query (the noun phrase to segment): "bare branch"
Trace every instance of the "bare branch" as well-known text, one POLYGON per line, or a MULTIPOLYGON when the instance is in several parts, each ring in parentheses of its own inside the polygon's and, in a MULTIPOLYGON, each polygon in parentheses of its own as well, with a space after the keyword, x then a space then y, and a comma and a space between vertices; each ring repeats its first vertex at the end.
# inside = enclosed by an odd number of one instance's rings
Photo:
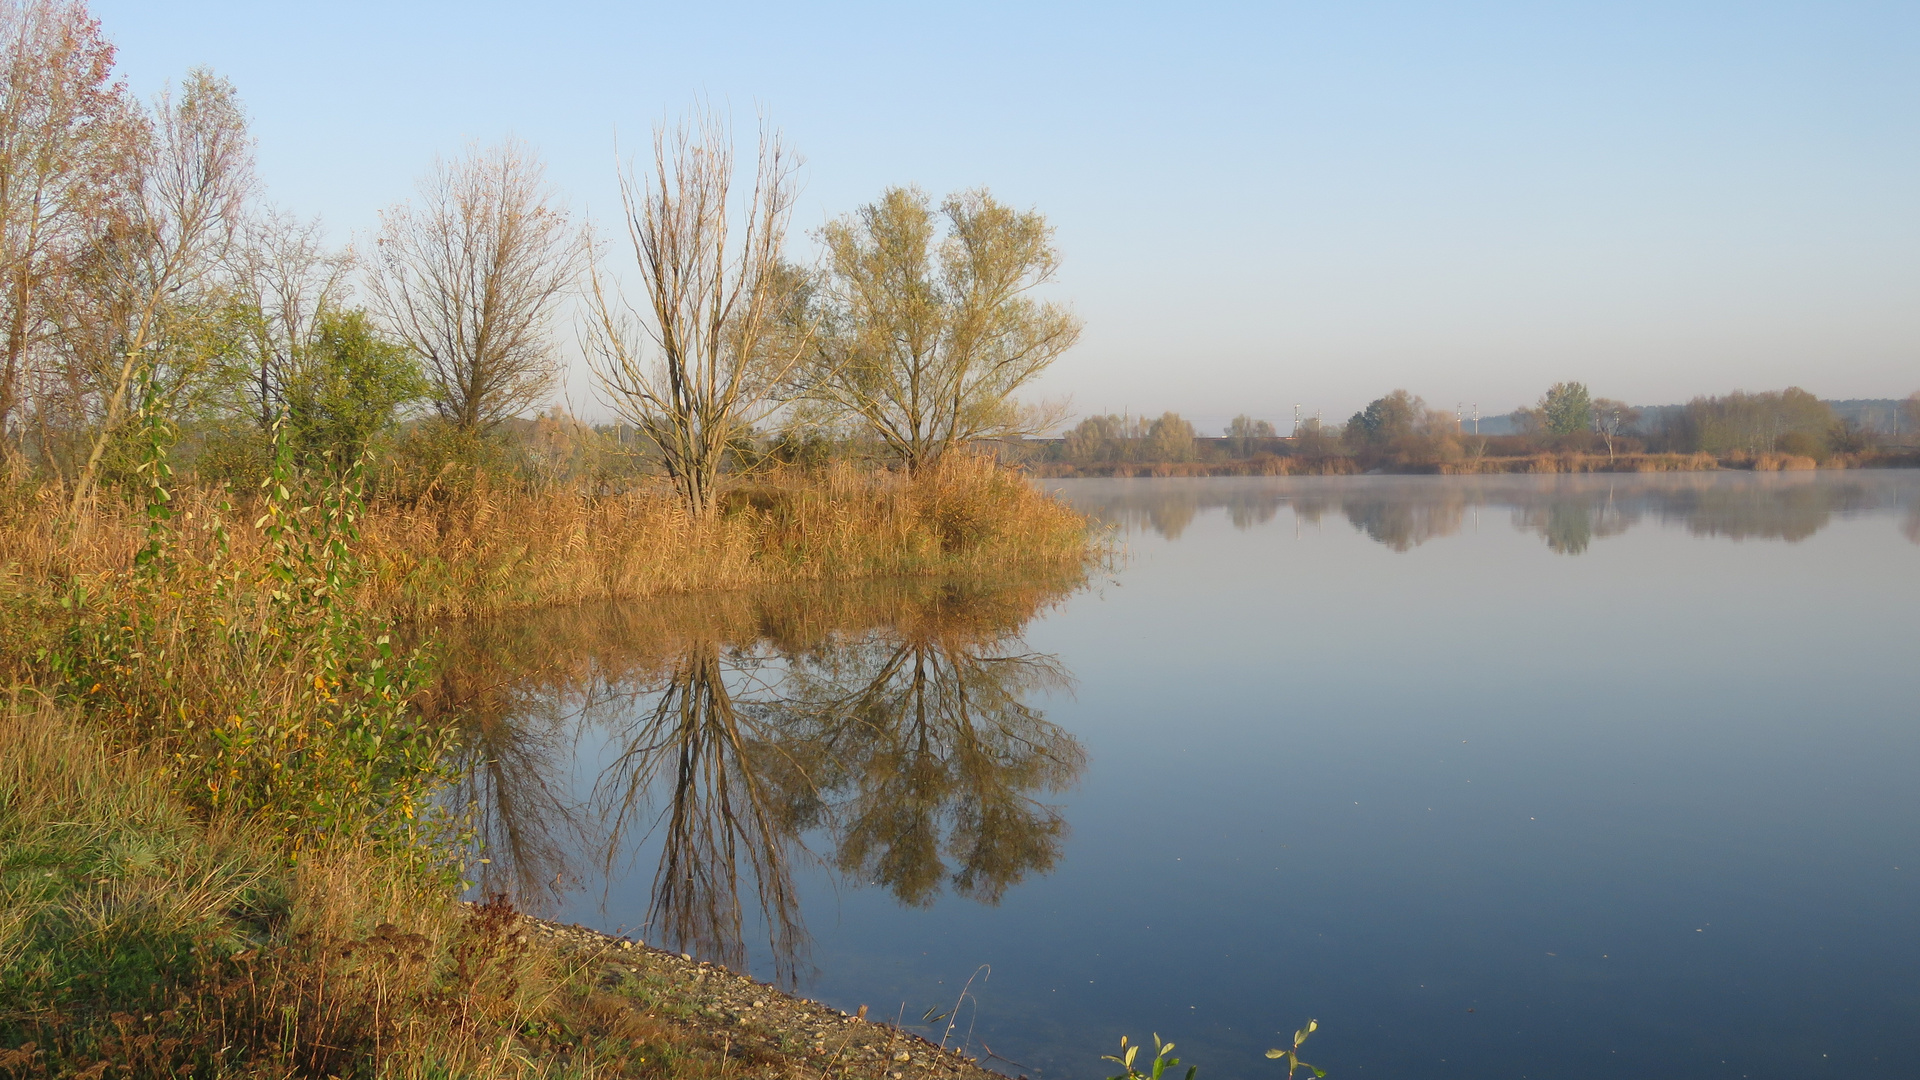
POLYGON ((419 205, 403 204, 383 213, 371 293, 391 332, 417 355, 430 378, 434 408, 443 418, 465 430, 485 429, 540 402, 550 392, 558 373, 551 332, 556 308, 577 275, 583 245, 546 183, 543 166, 521 142, 509 141, 492 148, 473 147, 457 162, 440 161, 421 184, 419 205))
POLYGON ((599 265, 592 270, 589 360, 608 403, 658 445, 669 474, 689 508, 698 515, 712 511, 725 452, 782 403, 779 391, 804 355, 808 333, 797 313, 804 278, 781 258, 793 202, 798 161, 774 131, 762 126, 753 188, 736 221, 729 207, 735 173, 731 133, 724 119, 710 113, 655 132, 653 168, 644 178, 629 163, 619 175, 627 238, 646 295, 645 314, 636 313, 599 265))

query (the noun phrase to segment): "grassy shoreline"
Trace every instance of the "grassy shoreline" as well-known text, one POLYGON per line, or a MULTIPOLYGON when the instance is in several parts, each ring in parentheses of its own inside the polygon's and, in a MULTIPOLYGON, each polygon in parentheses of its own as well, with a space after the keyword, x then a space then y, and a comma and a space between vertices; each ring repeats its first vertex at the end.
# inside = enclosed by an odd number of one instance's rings
POLYGON ((290 863, 273 839, 235 817, 204 818, 168 791, 167 764, 147 751, 112 748, 77 715, 38 695, 16 693, 0 707, 0 1005, 0 1076, 115 1076, 650 1077, 885 1077, 896 1073, 931 1080, 985 1080, 975 1063, 900 1029, 852 1017, 718 967, 579 928, 532 919, 499 904, 469 906, 365 850, 346 845, 290 863))
POLYGON ((1101 550, 1085 519, 1017 475, 978 458, 913 475, 832 468, 739 485, 712 519, 688 518, 666 494, 646 488, 602 495, 477 482, 430 499, 364 498, 353 482, 280 470, 254 498, 171 481, 161 456, 149 463, 150 483, 71 522, 56 489, 17 481, 0 494, 0 684, 14 687, 0 703, 0 1077, 92 1076, 645 1077, 966 1076, 971 1065, 916 1049, 905 1064, 857 1047, 822 1058, 814 1037, 820 1007, 795 1008, 792 1031, 770 1025, 747 1047, 683 978, 610 976, 598 950, 554 949, 511 907, 461 905, 465 825, 434 802, 452 781, 448 735, 458 718, 433 710, 431 658, 394 639, 399 621, 467 617, 525 608, 847 580, 1081 568, 1101 550))

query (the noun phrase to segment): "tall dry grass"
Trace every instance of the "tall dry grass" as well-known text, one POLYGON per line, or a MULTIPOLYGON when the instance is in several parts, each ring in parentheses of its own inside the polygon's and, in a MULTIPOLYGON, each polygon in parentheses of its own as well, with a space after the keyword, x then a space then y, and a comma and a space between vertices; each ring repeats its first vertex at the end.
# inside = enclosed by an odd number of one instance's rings
POLYGON ((558 956, 503 903, 471 908, 381 856, 346 845, 290 864, 272 836, 232 816, 204 818, 168 791, 165 759, 148 751, 115 748, 73 712, 33 693, 0 699, 0 1077, 108 1077, 555 1077, 714 1075, 725 1067, 637 1009, 613 1007, 578 962, 558 956))
MULTIPOLYGON (((917 476, 844 466, 767 475, 727 492, 720 513, 705 521, 690 517, 664 485, 607 494, 495 481, 484 473, 425 498, 370 497, 360 524, 357 553, 366 571, 355 599, 364 610, 395 618, 470 616, 518 608, 846 578, 941 575, 1068 568, 1082 565, 1097 548, 1085 518, 989 459, 955 456, 917 476)), ((77 527, 67 525, 58 491, 17 483, 0 497, 0 588, 36 589, 124 573, 145 543, 143 513, 135 505, 103 499, 77 527)), ((225 520, 227 557, 241 564, 265 557, 251 499, 227 491, 182 484, 173 493, 175 529, 183 548, 206 555, 217 541, 212 523, 225 520)))

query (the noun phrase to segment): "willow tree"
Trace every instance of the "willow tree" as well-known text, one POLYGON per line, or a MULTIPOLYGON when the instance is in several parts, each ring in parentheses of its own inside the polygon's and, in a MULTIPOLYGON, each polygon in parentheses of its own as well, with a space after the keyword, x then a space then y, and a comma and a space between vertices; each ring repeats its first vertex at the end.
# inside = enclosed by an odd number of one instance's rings
POLYGON ((525 145, 511 141, 490 148, 472 147, 460 160, 439 162, 419 186, 419 203, 396 206, 383 213, 370 292, 390 332, 418 357, 429 381, 432 406, 442 418, 464 432, 481 431, 540 402, 553 387, 558 371, 551 330, 559 304, 576 278, 580 252, 579 237, 545 181, 543 166, 525 145))
POLYGON ((732 203, 736 171, 732 135, 725 119, 708 114, 654 132, 652 168, 643 175, 630 164, 621 169, 620 182, 626 237, 646 299, 641 310, 629 303, 606 271, 596 265, 591 276, 589 359, 607 403, 658 447, 666 471, 688 509, 698 517, 713 512, 726 454, 782 404, 781 390, 803 357, 808 331, 795 311, 803 280, 782 255, 796 189, 797 159, 773 130, 762 127, 753 182, 744 207, 732 203))
POLYGON ((1037 433, 1058 419, 1044 410, 1019 408, 1013 396, 1077 341, 1082 323, 1063 307, 1035 299, 1033 291, 1053 279, 1059 265, 1052 229, 1037 211, 1017 211, 997 201, 984 188, 950 196, 936 209, 924 191, 896 186, 867 207, 827 225, 820 235, 829 258, 819 300, 823 315, 812 392, 855 415, 912 472, 931 464, 951 449, 980 439, 1037 433))

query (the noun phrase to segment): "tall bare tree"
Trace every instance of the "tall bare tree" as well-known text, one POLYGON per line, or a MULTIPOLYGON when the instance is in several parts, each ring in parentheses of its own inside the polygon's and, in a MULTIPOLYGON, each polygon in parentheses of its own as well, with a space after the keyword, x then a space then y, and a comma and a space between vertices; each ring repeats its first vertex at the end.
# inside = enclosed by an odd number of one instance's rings
POLYGON ((636 311, 598 265, 592 275, 589 358, 608 403, 657 444, 669 475, 688 508, 698 516, 712 512, 726 450, 781 404, 780 389, 803 359, 808 331, 795 312, 804 278, 781 257, 795 192, 796 159, 775 132, 763 126, 752 190, 736 216, 730 203, 734 182, 734 152, 729 124, 709 113, 692 121, 655 129, 652 170, 641 176, 628 164, 620 177, 626 233, 646 297, 645 311, 636 311))
POLYGON ((287 386, 299 377, 307 349, 313 342, 322 316, 345 307, 354 260, 352 251, 328 247, 317 219, 305 222, 271 209, 248 220, 231 260, 231 300, 239 325, 240 362, 245 364, 243 395, 248 410, 263 429, 270 427, 282 409, 287 386))
POLYGON ((374 304, 394 335, 418 356, 430 380, 432 405, 440 416, 465 431, 483 430, 540 402, 553 387, 558 371, 551 330, 557 308, 577 274, 581 249, 576 231, 545 180, 544 167, 525 144, 510 140, 493 147, 472 147, 457 161, 439 161, 419 186, 419 205, 402 204, 383 213, 371 290, 374 304))
POLYGON ((114 51, 82 4, 65 0, 0 0, 0 331, 5 334, 0 363, 0 439, 6 439, 18 422, 31 366, 57 328, 55 297, 76 263, 90 252, 103 224, 124 214, 126 199, 134 189, 139 141, 144 134, 137 105, 112 77, 114 51))
POLYGON ((178 91, 164 90, 155 103, 136 191, 125 213, 94 246, 95 279, 101 286, 105 312, 95 320, 91 334, 84 328, 75 336, 113 343, 112 357, 92 374, 93 392, 99 398, 95 434, 74 488, 71 510, 76 516, 89 496, 104 452, 126 414, 130 389, 156 363, 172 317, 192 311, 191 298, 221 266, 230 249, 254 185, 252 143, 238 98, 231 84, 203 69, 191 72, 178 91))
POLYGON ((980 189, 949 196, 936 211, 927 195, 916 188, 896 186, 871 205, 828 225, 820 234, 830 256, 821 298, 824 314, 814 392, 858 416, 911 471, 933 463, 950 448, 984 438, 1034 433, 1057 421, 1057 414, 1018 408, 1012 397, 1077 341, 1082 323, 1065 308, 1033 298, 1031 292, 1053 278, 1060 264, 1051 229, 1039 213, 1015 211, 980 189))

